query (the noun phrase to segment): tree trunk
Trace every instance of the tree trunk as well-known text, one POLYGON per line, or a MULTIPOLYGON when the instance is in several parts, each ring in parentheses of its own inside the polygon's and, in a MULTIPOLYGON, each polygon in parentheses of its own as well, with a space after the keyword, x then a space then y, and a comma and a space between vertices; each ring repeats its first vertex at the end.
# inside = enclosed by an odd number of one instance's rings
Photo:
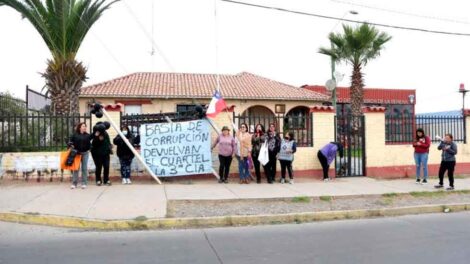
POLYGON ((86 80, 86 68, 80 63, 74 60, 57 61, 48 61, 48 66, 46 72, 41 75, 46 79, 46 87, 51 98, 51 109, 56 114, 75 114, 79 113, 79 99, 80 90, 84 81, 86 80))
POLYGON ((361 70, 361 66, 360 64, 358 65, 354 65, 353 70, 351 86, 350 92, 351 100, 351 107, 352 115, 355 116, 360 116, 364 113, 362 112, 363 100, 363 83, 361 70))

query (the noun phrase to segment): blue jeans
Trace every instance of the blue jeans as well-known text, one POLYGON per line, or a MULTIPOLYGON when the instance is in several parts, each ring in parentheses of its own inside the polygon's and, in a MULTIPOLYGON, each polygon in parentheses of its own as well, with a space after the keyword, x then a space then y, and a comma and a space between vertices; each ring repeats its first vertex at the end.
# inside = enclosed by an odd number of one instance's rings
POLYGON ((427 166, 428 160, 428 153, 414 153, 414 157, 416 166, 416 178, 419 179, 420 177, 420 173, 422 167, 423 169, 423 179, 427 180, 428 178, 428 164, 427 166))
POLYGON ((245 158, 241 158, 238 156, 237 156, 239 171, 239 175, 240 179, 248 179, 249 177, 249 169, 247 160, 246 156, 245 158))
MULTIPOLYGON (((82 185, 87 185, 88 179, 88 167, 87 169, 88 163, 89 153, 88 151, 86 152, 79 153, 81 156, 80 168, 82 173, 81 172, 82 178, 82 185)), ((72 176, 72 181, 73 185, 77 185, 78 183, 78 176, 79 170, 75 170, 77 171, 73 171, 72 176)))
POLYGON ((131 169, 132 157, 131 159, 127 159, 119 158, 121 167, 120 170, 122 179, 130 179, 131 169))

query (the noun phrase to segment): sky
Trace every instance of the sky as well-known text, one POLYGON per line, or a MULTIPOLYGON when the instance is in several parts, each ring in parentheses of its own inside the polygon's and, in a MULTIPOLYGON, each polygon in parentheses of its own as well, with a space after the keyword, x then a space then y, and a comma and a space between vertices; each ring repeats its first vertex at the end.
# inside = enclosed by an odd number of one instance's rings
MULTIPOLYGON (((137 72, 170 72, 235 74, 246 71, 295 86, 308 85, 324 85, 331 75, 329 57, 318 53, 319 47, 329 46, 328 33, 342 31, 341 22, 320 18, 238 5, 217 0, 122 0, 111 7, 89 32, 77 56, 88 68, 88 79, 85 86, 137 72)), ((459 84, 463 83, 470 89, 469 61, 470 57, 470 36, 444 35, 377 27, 392 36, 379 57, 365 66, 364 77, 366 88, 417 89, 416 111, 420 113, 462 109, 462 96, 458 92, 459 84)), ((453 32, 470 33, 469 2, 453 0, 443 1, 431 0, 395 1, 349 0, 245 0, 245 2, 367 22, 453 32), (356 15, 350 14, 350 10, 357 11, 356 15)), ((50 54, 41 38, 31 25, 12 9, 0 6, 0 92, 7 91, 24 99, 26 85, 40 92, 45 82, 40 74, 46 67, 50 54)), ((349 86, 352 69, 349 65, 337 65, 337 70, 345 75, 339 86, 349 86)), ((470 108, 468 98, 465 103, 470 108)))

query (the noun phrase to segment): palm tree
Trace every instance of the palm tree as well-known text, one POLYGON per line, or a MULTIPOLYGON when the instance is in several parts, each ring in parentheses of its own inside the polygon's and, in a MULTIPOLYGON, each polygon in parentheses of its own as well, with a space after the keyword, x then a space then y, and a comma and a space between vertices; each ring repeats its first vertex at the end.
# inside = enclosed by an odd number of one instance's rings
POLYGON ((51 53, 52 57, 47 63, 47 68, 42 75, 46 81, 45 87, 51 98, 52 104, 52 108, 56 114, 79 113, 79 108, 78 97, 83 83, 87 78, 86 76, 87 70, 82 63, 76 60, 76 56, 83 41, 88 32, 93 25, 111 5, 118 0, 108 2, 106 0, 0 0, 0 6, 4 5, 12 8, 17 11, 32 24, 43 39, 51 53))
POLYGON ((363 79, 362 68, 371 60, 376 58, 380 55, 380 51, 384 49, 384 44, 390 40, 392 37, 383 32, 379 32, 376 28, 367 24, 363 24, 355 28, 343 24, 343 33, 341 34, 330 33, 328 38, 332 44, 332 48, 327 48, 321 47, 318 52, 329 56, 335 61, 350 63, 353 67, 353 70, 351 78, 351 108, 353 116, 358 116, 362 115, 363 95, 363 90, 364 84, 363 79))

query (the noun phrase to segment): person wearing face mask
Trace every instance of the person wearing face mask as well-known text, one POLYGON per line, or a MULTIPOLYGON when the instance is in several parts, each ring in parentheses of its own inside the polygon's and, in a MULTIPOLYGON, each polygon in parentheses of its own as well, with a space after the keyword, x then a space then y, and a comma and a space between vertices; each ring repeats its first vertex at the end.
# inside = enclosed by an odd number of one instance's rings
POLYGON ((266 173, 268 178, 268 183, 271 184, 275 182, 277 158, 277 156, 280 150, 281 139, 279 135, 276 130, 276 125, 272 123, 269 125, 269 129, 267 133, 267 137, 266 139, 268 143, 269 162, 266 164, 265 168, 267 169, 266 173))
POLYGON ((278 155, 278 158, 280 162, 281 166, 281 183, 284 184, 285 182, 286 170, 288 171, 289 177, 289 183, 292 184, 294 183, 292 165, 294 158, 294 154, 296 151, 296 143, 294 139, 294 135, 291 131, 285 135, 285 136, 281 143, 280 151, 278 155))
MULTIPOLYGON (((121 137, 119 135, 114 138, 113 142, 117 147, 117 155, 119 159, 121 168, 120 169, 122 181, 122 184, 132 184, 130 177, 131 171, 131 164, 134 157, 134 154, 121 137)), ((132 145, 136 145, 140 143, 132 136, 132 134, 127 126, 121 128, 122 135, 124 135, 131 144, 132 145)))
POLYGON ((454 172, 456 161, 455 155, 457 154, 457 145, 453 141, 453 136, 450 134, 446 134, 444 139, 439 143, 438 150, 442 151, 441 155, 442 159, 439 170, 439 184, 434 187, 438 189, 445 187, 443 182, 445 172, 448 171, 449 185, 448 190, 454 190, 454 172))

